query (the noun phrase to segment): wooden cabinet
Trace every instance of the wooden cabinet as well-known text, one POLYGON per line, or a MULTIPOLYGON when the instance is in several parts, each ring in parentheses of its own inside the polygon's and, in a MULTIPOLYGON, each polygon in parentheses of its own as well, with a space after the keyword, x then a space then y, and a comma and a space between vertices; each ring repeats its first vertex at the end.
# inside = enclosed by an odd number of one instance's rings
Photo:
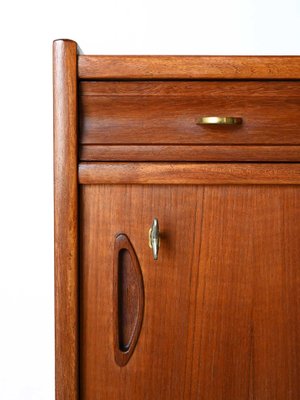
POLYGON ((56 399, 61 400, 71 399, 100 400, 249 400, 294 400, 300 397, 300 154, 299 149, 300 57, 108 57, 76 55, 76 44, 71 41, 55 41, 54 46, 55 179, 56 361, 56 399), (196 125, 198 117, 228 115, 243 118, 242 125, 196 125), (157 261, 149 244, 149 231, 155 217, 159 224, 159 248, 157 261))

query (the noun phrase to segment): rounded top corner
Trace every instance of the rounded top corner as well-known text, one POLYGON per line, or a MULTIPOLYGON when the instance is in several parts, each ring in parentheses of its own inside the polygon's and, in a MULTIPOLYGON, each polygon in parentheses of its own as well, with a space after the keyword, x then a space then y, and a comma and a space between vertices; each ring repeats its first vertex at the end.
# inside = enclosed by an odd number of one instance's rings
POLYGON ((73 43, 77 45, 77 42, 71 39, 64 38, 61 38, 53 40, 53 44, 59 42, 73 43))

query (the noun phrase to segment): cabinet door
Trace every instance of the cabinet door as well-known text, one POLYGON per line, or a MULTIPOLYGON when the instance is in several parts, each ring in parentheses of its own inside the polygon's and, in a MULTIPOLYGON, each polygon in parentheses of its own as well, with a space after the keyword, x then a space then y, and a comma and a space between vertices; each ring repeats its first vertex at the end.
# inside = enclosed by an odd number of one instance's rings
POLYGON ((267 399, 294 400, 300 397, 300 187, 295 185, 166 185, 95 184, 81 186, 80 203, 81 214, 80 317, 80 383, 82 399, 97 400, 220 400, 267 399), (126 365, 120 366, 115 359, 115 323, 126 324, 123 334, 130 338, 137 312, 137 292, 132 274, 136 273, 128 260, 129 253, 121 259, 125 266, 116 284, 123 288, 116 304, 115 292, 116 236, 121 233, 126 235, 136 255, 143 281, 143 318, 136 344, 126 365), (159 219, 161 240, 158 260, 154 261, 148 242, 148 231, 155 216, 159 219), (116 321, 113 305, 117 304, 117 312, 122 312, 122 318, 116 321))

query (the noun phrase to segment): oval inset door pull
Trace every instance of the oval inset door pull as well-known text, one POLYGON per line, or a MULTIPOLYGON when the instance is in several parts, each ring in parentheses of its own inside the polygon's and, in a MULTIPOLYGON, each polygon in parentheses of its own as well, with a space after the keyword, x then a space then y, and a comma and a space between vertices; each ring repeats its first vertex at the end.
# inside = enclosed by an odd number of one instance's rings
POLYGON ((204 117, 199 117, 196 122, 197 125, 207 125, 211 124, 218 125, 235 125, 242 124, 243 120, 239 117, 234 117, 230 116, 226 117, 214 116, 206 116, 204 117))
POLYGON ((125 366, 131 357, 137 344, 141 330, 144 310, 144 289, 142 271, 135 251, 128 237, 125 234, 121 233, 116 236, 115 243, 114 256, 113 293, 114 332, 114 351, 116 363, 121 367, 125 366))
POLYGON ((158 253, 160 245, 159 230, 158 218, 154 218, 152 225, 149 231, 149 247, 152 249, 154 261, 158 259, 158 253))

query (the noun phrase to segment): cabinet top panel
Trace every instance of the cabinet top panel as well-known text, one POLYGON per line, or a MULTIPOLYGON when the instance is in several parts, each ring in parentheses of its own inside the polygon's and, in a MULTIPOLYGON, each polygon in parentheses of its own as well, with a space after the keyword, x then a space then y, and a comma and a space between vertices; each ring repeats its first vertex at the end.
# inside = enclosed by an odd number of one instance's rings
POLYGON ((179 79, 252 79, 300 79, 300 56, 108 56, 86 55, 78 55, 78 75, 80 79, 115 79, 119 80, 138 79, 179 79))

